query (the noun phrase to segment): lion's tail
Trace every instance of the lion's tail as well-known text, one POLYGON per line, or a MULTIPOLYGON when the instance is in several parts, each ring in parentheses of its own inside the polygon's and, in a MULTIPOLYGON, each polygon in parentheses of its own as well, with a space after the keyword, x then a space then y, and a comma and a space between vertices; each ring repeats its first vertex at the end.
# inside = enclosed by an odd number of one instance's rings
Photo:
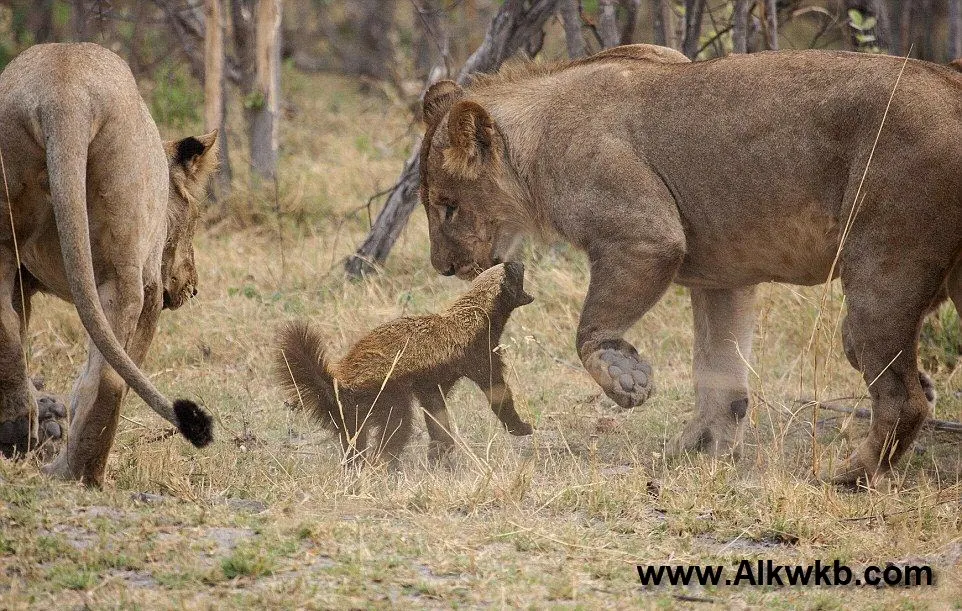
POLYGON ((61 245, 64 268, 75 307, 87 333, 106 361, 120 376, 153 410, 176 426, 185 437, 197 447, 203 447, 212 441, 212 420, 210 415, 192 401, 183 399, 170 402, 143 373, 129 356, 113 331, 103 310, 95 278, 86 198, 88 149, 96 137, 90 117, 83 112, 91 105, 82 95, 70 90, 55 101, 44 104, 39 110, 40 125, 45 134, 57 136, 45 138, 46 154, 52 205, 61 245))
POLYGON ((324 339, 316 329, 306 322, 298 321, 287 324, 278 334, 275 354, 274 373, 276 378, 287 391, 290 401, 307 409, 324 427, 335 431, 340 429, 339 423, 344 422, 339 405, 330 364, 324 348, 324 339))

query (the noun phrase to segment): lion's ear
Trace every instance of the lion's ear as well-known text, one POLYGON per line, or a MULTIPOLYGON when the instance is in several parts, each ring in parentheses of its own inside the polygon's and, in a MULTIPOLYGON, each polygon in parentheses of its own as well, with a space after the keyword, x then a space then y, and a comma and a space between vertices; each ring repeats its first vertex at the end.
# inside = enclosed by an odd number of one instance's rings
POLYGON ((431 86, 424 95, 423 105, 422 109, 424 121, 429 125, 434 125, 438 123, 454 102, 463 97, 464 91, 458 84, 450 80, 441 80, 431 86))
POLYGON ((217 167, 218 157, 216 144, 218 133, 216 129, 197 137, 190 136, 174 143, 167 147, 171 165, 175 164, 181 166, 187 178, 194 181, 204 182, 217 167))
POLYGON ((448 133, 450 145, 444 152, 444 169, 453 174, 468 179, 475 179, 480 175, 482 164, 496 161, 496 152, 494 145, 496 130, 494 122, 481 105, 471 101, 460 101, 453 105, 450 111, 448 122, 448 133))

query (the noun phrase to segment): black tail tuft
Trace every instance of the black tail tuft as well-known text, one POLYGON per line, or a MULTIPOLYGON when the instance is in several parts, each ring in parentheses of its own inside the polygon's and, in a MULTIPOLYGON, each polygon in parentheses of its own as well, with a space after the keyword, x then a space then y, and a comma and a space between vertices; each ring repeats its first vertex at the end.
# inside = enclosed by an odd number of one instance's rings
POLYGON ((206 446, 213 440, 212 425, 212 418, 208 413, 192 401, 183 399, 174 400, 173 407, 177 420, 178 430, 196 447, 201 448, 206 446))

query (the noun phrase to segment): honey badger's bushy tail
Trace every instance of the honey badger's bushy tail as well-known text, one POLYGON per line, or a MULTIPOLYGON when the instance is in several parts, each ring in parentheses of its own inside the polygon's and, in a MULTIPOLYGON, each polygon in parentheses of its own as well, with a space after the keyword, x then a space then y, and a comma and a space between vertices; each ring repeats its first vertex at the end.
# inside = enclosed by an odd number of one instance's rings
POLYGON ((324 339, 316 329, 306 322, 299 321, 290 323, 280 330, 278 335, 275 356, 274 373, 277 379, 288 392, 290 401, 305 408, 326 428, 338 431, 343 420, 338 403, 334 384, 334 380, 324 347, 324 339))

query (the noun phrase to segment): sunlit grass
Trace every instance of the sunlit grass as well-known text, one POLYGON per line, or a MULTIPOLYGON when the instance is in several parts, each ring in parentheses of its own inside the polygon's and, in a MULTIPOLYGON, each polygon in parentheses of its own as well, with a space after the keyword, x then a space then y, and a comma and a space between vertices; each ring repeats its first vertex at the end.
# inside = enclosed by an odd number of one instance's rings
MULTIPOLYGON (((846 397, 863 395, 864 383, 844 359, 837 330, 843 305, 838 287, 831 291, 811 345, 822 287, 760 286, 752 381, 753 405, 743 458, 736 464, 697 456, 667 464, 663 448, 692 412, 690 306, 686 291, 674 286, 628 337, 654 363, 657 394, 643 407, 623 413, 606 400, 578 363, 573 339, 588 277, 584 257, 567 246, 529 245, 523 253, 534 303, 515 312, 502 341, 519 412, 538 429, 529 440, 506 436, 476 389, 465 384, 448 399, 458 436, 464 442, 451 469, 428 468, 426 433, 416 435, 397 477, 374 469, 353 476, 340 469, 337 445, 301 412, 288 409, 270 376, 272 333, 284 321, 302 316, 319 325, 338 354, 371 327, 398 315, 435 311, 466 287, 430 270, 424 214, 416 210, 382 274, 357 284, 342 279, 339 265, 368 230, 366 198, 394 181, 412 140, 404 112, 379 97, 359 95, 353 82, 340 78, 295 76, 287 80, 294 108, 282 131, 281 177, 277 192, 251 188, 240 149, 235 155, 235 193, 196 243, 201 294, 181 310, 164 316, 144 369, 166 394, 198 399, 217 416, 216 442, 198 452, 176 437, 158 436, 165 426, 135 397, 128 397, 102 491, 45 480, 33 464, 0 464, 0 606, 351 608, 359 606, 581 606, 587 608, 678 605, 681 593, 714 600, 721 606, 922 606, 961 603, 957 566, 962 550, 959 438, 925 433, 894 474, 878 489, 855 495, 812 483, 812 414, 794 401, 801 396, 846 397), (745 557, 795 564, 837 558, 854 565, 931 561, 939 573, 940 586, 913 590, 758 588, 640 589, 635 563, 736 563, 745 557)), ((31 373, 44 374, 49 388, 66 393, 85 360, 85 337, 70 306, 41 296, 30 335, 31 373)), ((939 416, 957 420, 962 412, 962 380, 956 363, 944 358, 959 330, 954 311, 942 311, 932 327, 933 344, 923 350, 940 391, 939 416)), ((867 422, 822 412, 815 432, 820 460, 829 465, 850 453, 867 429, 867 422)))

